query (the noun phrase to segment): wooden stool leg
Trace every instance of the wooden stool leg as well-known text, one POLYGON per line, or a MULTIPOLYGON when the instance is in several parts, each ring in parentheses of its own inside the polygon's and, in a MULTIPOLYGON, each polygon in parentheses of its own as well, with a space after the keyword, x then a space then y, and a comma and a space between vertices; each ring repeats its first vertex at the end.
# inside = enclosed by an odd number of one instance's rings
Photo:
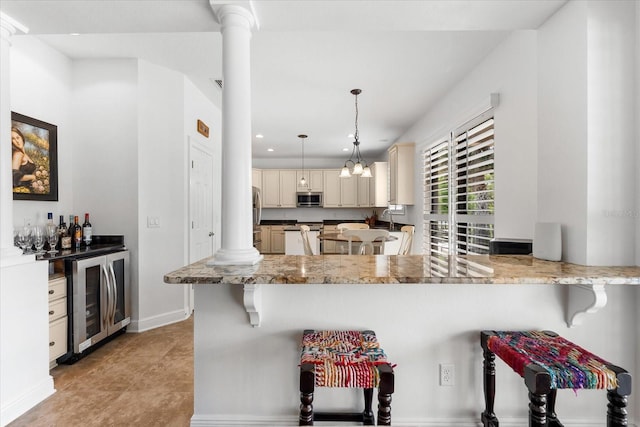
POLYGON ((377 367, 380 375, 380 381, 378 393, 378 425, 391 425, 391 405, 392 395, 394 391, 394 375, 392 367, 388 364, 383 364, 377 367))
POLYGON ((547 415, 547 427, 564 427, 562 423, 557 419, 557 415, 555 412, 555 406, 557 390, 553 388, 547 395, 547 407, 546 411, 547 415))
POLYGON ((313 364, 302 364, 300 368, 300 401, 301 399, 299 418, 299 426, 313 426, 313 397, 315 382, 315 373, 313 364))
POLYGON ((607 397, 609 402, 607 406, 607 427, 625 427, 628 425, 626 405, 627 407, 627 398, 631 393, 631 375, 623 369, 614 365, 608 365, 609 369, 613 370, 616 374, 618 385, 617 389, 607 391, 607 397))
POLYGON ((363 425, 375 425, 374 414, 372 410, 373 388, 365 388, 364 391, 364 401, 365 405, 364 410, 362 415, 363 419, 363 425))
POLYGON ((499 422, 494 412, 495 388, 495 354, 487 349, 486 342, 491 333, 488 331, 483 331, 481 334, 481 343, 483 350, 483 383, 485 403, 485 409, 480 416, 484 427, 499 427, 499 422))
POLYGON ((547 427, 546 410, 546 394, 542 394, 534 393, 530 391, 529 396, 530 403, 529 404, 529 427, 547 427))
POLYGON ((607 397, 609 402, 607 406, 607 427, 625 427, 628 425, 626 408, 627 404, 627 396, 622 396, 617 393, 616 390, 607 390, 607 397))

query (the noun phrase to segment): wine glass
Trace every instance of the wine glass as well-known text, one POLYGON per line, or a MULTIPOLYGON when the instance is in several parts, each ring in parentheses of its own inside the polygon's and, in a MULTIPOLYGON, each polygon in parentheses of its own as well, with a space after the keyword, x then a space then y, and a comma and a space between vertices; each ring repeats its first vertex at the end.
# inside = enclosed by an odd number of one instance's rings
POLYGON ((27 226, 23 226, 18 231, 18 235, 17 240, 20 247, 23 251, 24 254, 29 253, 32 242, 31 239, 31 229, 27 226))
POLYGON ((43 254, 44 252, 43 248, 45 243, 46 237, 45 233, 41 227, 37 226, 36 225, 33 229, 33 243, 35 246, 37 255, 43 254))
POLYGON ((56 247, 58 240, 58 232, 57 228, 58 227, 53 224, 49 224, 47 227, 47 239, 50 246, 50 250, 48 251, 50 254, 54 254, 58 252, 56 249, 56 247))

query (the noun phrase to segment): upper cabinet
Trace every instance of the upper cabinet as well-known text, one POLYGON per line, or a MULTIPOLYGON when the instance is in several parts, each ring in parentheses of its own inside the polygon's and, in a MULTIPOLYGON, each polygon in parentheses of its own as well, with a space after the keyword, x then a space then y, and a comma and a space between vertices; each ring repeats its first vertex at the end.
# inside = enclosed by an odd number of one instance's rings
POLYGON ((296 172, 297 176, 296 180, 297 184, 297 191, 302 192, 306 191, 315 192, 322 192, 324 187, 323 182, 323 170, 311 170, 305 169, 304 172, 301 169, 296 172), (303 187, 300 183, 300 179, 304 176, 307 183, 307 185, 303 187))
POLYGON ((266 169, 262 171, 262 182, 263 208, 296 208, 296 170, 270 170, 266 169))
POLYGON ((393 145, 388 149, 389 159, 389 204, 414 205, 414 161, 415 143, 399 143, 393 145))
POLYGON ((389 199, 388 192, 388 162, 374 162, 370 167, 373 177, 369 178, 369 204, 373 207, 387 207, 389 199))
POLYGON ((324 171, 324 183, 323 206, 326 208, 357 207, 357 180, 353 175, 349 178, 339 178, 340 169, 328 169, 324 171))

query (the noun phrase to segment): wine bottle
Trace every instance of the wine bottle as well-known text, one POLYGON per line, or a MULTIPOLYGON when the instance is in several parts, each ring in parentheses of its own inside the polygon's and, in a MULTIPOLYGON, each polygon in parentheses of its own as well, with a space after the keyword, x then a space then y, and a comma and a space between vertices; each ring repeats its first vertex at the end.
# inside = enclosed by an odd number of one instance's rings
POLYGON ((64 221, 64 216, 60 214, 60 221, 58 229, 59 231, 59 239, 60 249, 71 249, 71 238, 68 233, 68 229, 66 224, 64 221))
POLYGON ((54 213, 50 212, 47 215, 47 223, 45 227, 45 243, 43 249, 44 251, 48 252, 52 250, 52 249, 48 241, 48 235, 50 227, 54 226, 53 219, 53 214, 54 213))
POLYGON ((73 234, 73 238, 76 250, 77 249, 79 249, 81 245, 82 241, 82 227, 79 225, 78 220, 78 216, 74 216, 73 234))
POLYGON ((85 213, 85 218, 84 222, 82 226, 82 229, 84 241, 86 246, 90 246, 92 241, 92 225, 89 220, 89 213, 85 213))

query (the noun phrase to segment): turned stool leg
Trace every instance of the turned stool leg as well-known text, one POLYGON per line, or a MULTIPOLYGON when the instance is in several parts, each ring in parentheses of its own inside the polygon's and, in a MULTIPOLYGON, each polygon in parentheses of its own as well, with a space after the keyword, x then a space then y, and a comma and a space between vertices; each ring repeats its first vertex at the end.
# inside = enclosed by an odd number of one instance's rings
POLYGON ((483 350, 483 384, 485 403, 485 409, 480 416, 484 427, 499 427, 499 422, 494 412, 495 390, 495 354, 489 350, 488 350, 486 345, 490 332, 484 330, 481 334, 481 343, 483 350))
POLYGON ((546 411, 547 417, 547 427, 564 427, 562 423, 557 419, 557 415, 555 412, 555 406, 557 391, 556 389, 552 389, 547 395, 547 407, 546 411))
POLYGON ((394 391, 394 374, 392 368, 389 364, 383 364, 377 367, 380 375, 380 380, 378 394, 378 425, 391 425, 391 405, 392 395, 394 391))
POLYGON ((529 392, 529 397, 530 401, 529 406, 529 427, 547 427, 546 409, 546 405, 547 395, 529 392))
POLYGON ((299 422, 299 426, 313 426, 313 397, 315 382, 315 373, 313 364, 302 364, 300 368, 300 398, 301 402, 300 407, 299 422))
POLYGON ((364 391, 364 399, 365 405, 364 410, 362 415, 363 417, 363 425, 375 425, 374 414, 372 410, 373 388, 365 388, 364 391))
POLYGON ((607 406, 607 427, 625 427, 628 425, 626 405, 627 407, 627 398, 631 393, 631 375, 623 369, 614 365, 608 365, 609 369, 613 370, 616 374, 618 385, 617 389, 607 391, 607 398, 609 402, 607 406))

